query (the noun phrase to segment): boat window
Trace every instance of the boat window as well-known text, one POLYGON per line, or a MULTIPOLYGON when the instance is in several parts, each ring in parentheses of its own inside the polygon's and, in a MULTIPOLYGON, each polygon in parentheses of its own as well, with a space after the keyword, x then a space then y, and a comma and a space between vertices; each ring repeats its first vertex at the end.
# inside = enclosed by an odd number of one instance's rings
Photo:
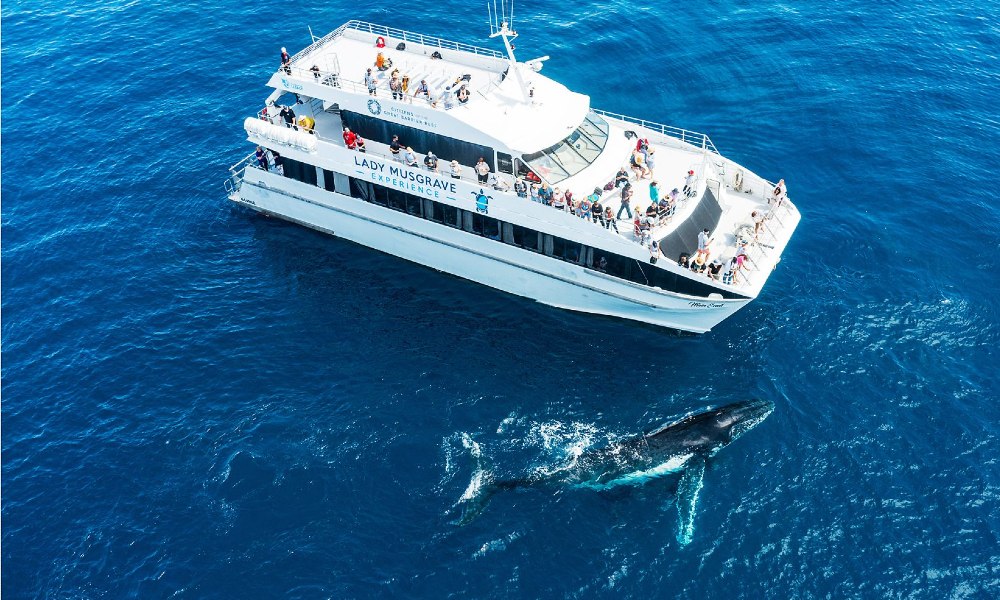
MULTIPOLYGON (((719 294, 726 298, 745 298, 745 296, 718 288, 701 278, 686 277, 641 261, 522 226, 498 220, 483 214, 459 208, 352 177, 343 176, 348 180, 350 195, 357 199, 407 212, 419 218, 440 223, 509 245, 518 247, 601 272, 628 281, 669 291, 695 296, 707 297, 711 294, 719 294)), ((292 166, 297 171, 303 171, 299 166, 292 166)))
POLYGON ((497 152, 497 169, 499 173, 512 174, 513 172, 513 164, 511 155, 505 153, 497 152))
POLYGON ((603 150, 608 139, 609 129, 607 122, 598 114, 591 112, 585 118, 582 124, 566 138, 558 143, 539 152, 523 155, 523 160, 546 181, 553 184, 577 174, 593 162, 603 150))

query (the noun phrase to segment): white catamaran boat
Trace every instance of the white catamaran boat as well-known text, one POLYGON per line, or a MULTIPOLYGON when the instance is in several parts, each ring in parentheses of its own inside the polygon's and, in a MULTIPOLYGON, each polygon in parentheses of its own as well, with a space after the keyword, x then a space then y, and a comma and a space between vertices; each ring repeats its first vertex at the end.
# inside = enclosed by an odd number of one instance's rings
POLYGON ((505 53, 352 20, 293 56, 282 50, 282 62, 267 84, 274 89, 259 114, 244 121, 248 140, 259 148, 234 166, 226 187, 233 202, 427 266, 556 307, 629 319, 691 332, 705 332, 757 297, 801 218, 784 190, 720 155, 708 136, 592 108, 588 98, 540 74, 546 56, 518 63, 511 40, 517 37, 507 22, 496 21, 492 36, 502 39, 505 53))

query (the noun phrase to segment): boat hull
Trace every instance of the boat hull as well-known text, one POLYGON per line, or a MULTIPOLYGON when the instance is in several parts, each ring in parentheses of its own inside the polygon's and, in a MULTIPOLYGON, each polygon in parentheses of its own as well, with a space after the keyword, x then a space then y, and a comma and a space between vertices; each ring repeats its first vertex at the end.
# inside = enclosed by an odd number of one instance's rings
POLYGON ((336 236, 437 270, 555 307, 586 313, 606 315, 688 332, 704 333, 748 303, 750 299, 699 298, 677 294, 626 281, 574 264, 468 233, 462 230, 407 214, 258 170, 248 170, 248 176, 229 198, 243 206, 336 236))

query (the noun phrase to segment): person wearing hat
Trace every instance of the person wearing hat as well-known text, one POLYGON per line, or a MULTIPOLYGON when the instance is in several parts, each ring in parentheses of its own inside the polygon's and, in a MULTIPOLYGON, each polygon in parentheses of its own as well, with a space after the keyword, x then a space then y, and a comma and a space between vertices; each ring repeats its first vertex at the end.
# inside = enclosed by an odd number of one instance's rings
POLYGON ((721 276, 721 272, 723 265, 722 261, 715 257, 709 265, 706 273, 708 277, 713 278, 711 279, 719 280, 721 276))
POLYGON ((282 67, 286 74, 291 74, 291 58, 285 47, 281 47, 281 63, 282 67))
POLYGON ((696 189, 696 183, 697 179, 694 170, 689 170, 686 178, 683 190, 684 195, 689 198, 694 196, 696 189))
POLYGON ((356 149, 358 136, 348 128, 346 127, 344 128, 343 137, 344 141, 347 148, 352 150, 356 149))
POLYGON ((282 105, 279 115, 281 116, 284 122, 286 127, 290 127, 297 130, 297 126, 295 124, 296 116, 293 110, 289 106, 282 105))
POLYGON ((422 79, 419 84, 414 91, 413 97, 417 97, 423 95, 429 103, 431 100, 429 88, 426 80, 422 79))
POLYGON ((527 185, 522 175, 518 175, 514 183, 513 189, 518 197, 523 198, 527 198, 527 185))
POLYGON ((456 179, 460 179, 462 175, 462 169, 460 165, 457 160, 451 160, 450 167, 451 177, 456 179))
POLYGON ((424 160, 424 164, 428 171, 434 172, 438 172, 438 160, 436 156, 432 151, 428 151, 426 155, 424 160))
POLYGON ((415 167, 419 164, 417 160, 414 152, 412 147, 406 147, 405 151, 403 155, 403 159, 405 164, 410 167, 415 167))

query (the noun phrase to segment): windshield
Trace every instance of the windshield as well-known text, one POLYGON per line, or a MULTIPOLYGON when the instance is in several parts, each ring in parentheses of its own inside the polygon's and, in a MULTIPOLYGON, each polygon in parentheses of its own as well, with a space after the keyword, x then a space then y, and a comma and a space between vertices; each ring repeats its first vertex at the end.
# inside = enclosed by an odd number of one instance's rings
POLYGON ((539 152, 523 155, 523 160, 546 181, 553 184, 577 174, 597 158, 605 146, 608 138, 609 127, 606 121, 594 112, 590 112, 579 127, 566 138, 558 143, 539 152))

